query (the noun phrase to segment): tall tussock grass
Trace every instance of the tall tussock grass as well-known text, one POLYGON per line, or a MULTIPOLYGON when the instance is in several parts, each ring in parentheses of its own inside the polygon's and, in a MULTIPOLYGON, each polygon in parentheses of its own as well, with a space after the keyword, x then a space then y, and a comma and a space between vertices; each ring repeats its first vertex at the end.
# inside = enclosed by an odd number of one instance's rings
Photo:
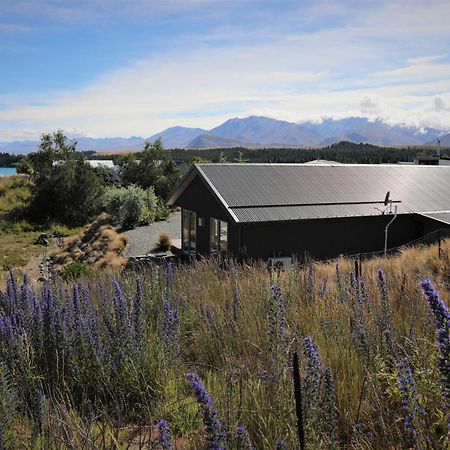
POLYGON ((31 286, 26 278, 19 283, 11 273, 6 290, 0 294, 0 448, 151 449, 266 449, 299 448, 291 363, 294 352, 299 355, 302 421, 306 449, 328 449, 445 448, 448 444, 450 387, 449 338, 450 319, 446 303, 449 297, 450 243, 445 241, 440 259, 435 246, 407 250, 395 257, 365 261, 355 269, 354 261, 341 259, 336 263, 314 263, 271 274, 264 264, 242 265, 205 259, 188 266, 156 266, 137 273, 108 274, 104 272, 73 286, 55 281, 43 286, 31 286))

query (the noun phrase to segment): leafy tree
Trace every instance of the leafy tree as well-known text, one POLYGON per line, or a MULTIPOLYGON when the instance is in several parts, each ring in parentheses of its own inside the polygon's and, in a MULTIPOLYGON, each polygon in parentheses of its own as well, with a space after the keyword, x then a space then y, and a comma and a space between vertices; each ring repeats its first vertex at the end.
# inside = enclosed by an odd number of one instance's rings
POLYGON ((33 219, 41 221, 57 221, 71 225, 81 225, 93 217, 100 209, 99 199, 103 191, 103 183, 83 157, 76 156, 76 140, 69 141, 60 129, 59 130, 51 134, 43 134, 38 151, 30 156, 33 172, 33 195, 30 207, 30 212, 33 219))
POLYGON ((236 163, 245 163, 249 162, 249 160, 244 158, 244 155, 242 151, 239 151, 238 156, 235 160, 236 163))
POLYGON ((33 164, 31 158, 27 156, 21 158, 16 167, 16 169, 17 173, 21 174, 32 175, 34 172, 33 164))
POLYGON ((121 161, 120 170, 121 179, 124 185, 136 185, 146 189, 153 186, 156 194, 163 198, 167 197, 170 191, 179 179, 180 172, 171 156, 164 150, 161 140, 160 138, 154 142, 146 142, 143 151, 138 154, 129 154, 121 161))

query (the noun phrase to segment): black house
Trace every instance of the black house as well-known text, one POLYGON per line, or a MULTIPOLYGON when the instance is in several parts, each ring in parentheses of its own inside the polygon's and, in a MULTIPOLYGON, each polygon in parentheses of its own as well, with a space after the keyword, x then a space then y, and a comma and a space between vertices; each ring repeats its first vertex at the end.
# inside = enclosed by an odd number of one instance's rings
POLYGON ((363 165, 246 164, 199 164, 192 167, 168 199, 168 204, 182 207, 182 251, 194 256, 220 253, 239 258, 302 257, 306 254, 319 259, 341 255, 384 250, 386 225, 398 214, 388 229, 388 249, 408 243, 439 229, 450 228, 450 168, 437 166, 363 165))

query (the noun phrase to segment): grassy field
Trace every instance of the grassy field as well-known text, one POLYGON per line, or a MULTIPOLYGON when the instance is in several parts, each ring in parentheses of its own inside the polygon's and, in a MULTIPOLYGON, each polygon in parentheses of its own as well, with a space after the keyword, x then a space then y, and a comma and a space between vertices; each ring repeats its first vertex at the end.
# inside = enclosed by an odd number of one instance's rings
POLYGON ((6 448, 61 449, 148 449, 191 448, 270 449, 298 448, 291 357, 296 350, 300 358, 303 424, 307 448, 388 449, 442 449, 448 445, 450 370, 448 354, 450 319, 445 304, 450 292, 450 241, 446 242, 440 259, 435 246, 406 250, 396 257, 364 261, 356 279, 354 262, 343 259, 335 263, 314 263, 277 274, 269 274, 263 265, 225 267, 206 259, 185 267, 154 267, 138 273, 101 273, 74 286, 56 282, 44 288, 18 284, 12 278, 0 299, 0 407, 1 431, 6 448), (420 285, 428 277, 440 292, 440 299, 428 284, 420 285))
POLYGON ((31 183, 28 177, 20 176, 2 176, 0 179, 0 284, 5 278, 5 272, 13 268, 25 267, 31 258, 41 255, 44 251, 44 247, 34 245, 35 240, 43 231, 52 234, 55 230, 64 235, 72 235, 79 232, 80 228, 73 229, 60 226, 38 225, 28 223, 24 218, 24 211, 31 197, 31 183))

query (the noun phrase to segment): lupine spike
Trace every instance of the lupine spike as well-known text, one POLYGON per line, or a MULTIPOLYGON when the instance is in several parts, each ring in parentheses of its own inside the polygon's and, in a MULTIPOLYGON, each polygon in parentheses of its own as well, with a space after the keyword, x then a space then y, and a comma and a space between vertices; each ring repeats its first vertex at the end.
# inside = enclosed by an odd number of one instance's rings
POLYGON ((171 433, 170 428, 167 422, 162 419, 158 422, 159 438, 159 443, 161 447, 162 450, 171 450, 173 449, 173 445, 171 433))
POLYGON ((194 372, 188 372, 186 376, 193 389, 195 397, 200 404, 203 410, 203 421, 207 432, 208 448, 215 450, 224 450, 228 448, 226 441, 226 435, 222 429, 222 424, 218 416, 217 410, 214 407, 212 398, 207 390, 201 382, 199 376, 194 372))
POLYGON ((440 381, 444 402, 446 409, 449 428, 450 428, 450 314, 448 308, 439 294, 435 289, 430 280, 426 279, 421 284, 429 304, 431 310, 435 318, 437 339, 438 343, 437 346, 439 350, 438 366, 441 376, 440 381))

